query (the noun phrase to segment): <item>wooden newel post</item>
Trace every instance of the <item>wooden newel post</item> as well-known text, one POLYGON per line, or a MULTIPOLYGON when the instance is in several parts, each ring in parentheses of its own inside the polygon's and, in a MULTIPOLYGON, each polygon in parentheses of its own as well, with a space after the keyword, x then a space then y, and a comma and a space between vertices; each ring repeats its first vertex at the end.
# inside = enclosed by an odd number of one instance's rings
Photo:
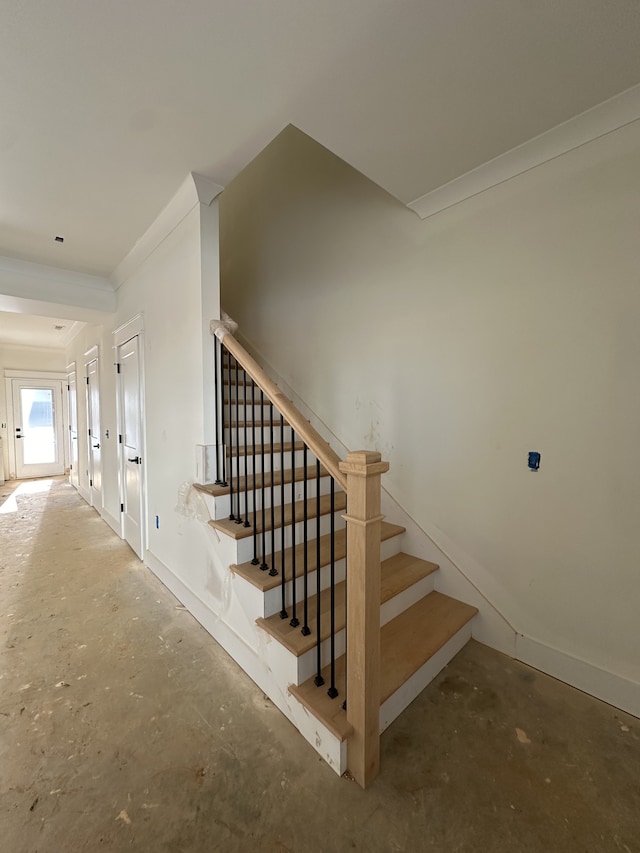
POLYGON ((348 747, 348 770, 363 788, 375 778, 379 769, 380 754, 379 739, 380 691, 380 571, 381 511, 381 476, 389 467, 378 452, 356 451, 348 454, 346 460, 340 463, 340 469, 347 479, 347 570, 347 719, 354 729, 348 747))

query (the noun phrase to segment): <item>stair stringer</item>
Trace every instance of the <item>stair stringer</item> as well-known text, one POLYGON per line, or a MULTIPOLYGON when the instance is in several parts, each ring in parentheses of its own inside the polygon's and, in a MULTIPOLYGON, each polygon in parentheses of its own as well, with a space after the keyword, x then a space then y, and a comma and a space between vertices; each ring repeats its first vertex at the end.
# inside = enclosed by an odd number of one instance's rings
POLYGON ((207 554, 206 579, 201 578, 202 583, 188 583, 178 576, 149 550, 145 551, 144 562, 158 578, 267 696, 338 775, 342 775, 347 770, 347 742, 339 739, 290 694, 288 688, 294 680, 288 658, 280 653, 278 642, 272 641, 256 624, 259 591, 240 577, 231 572, 229 566, 236 562, 235 542, 224 535, 219 535, 198 515, 189 522, 198 528, 192 533, 206 537, 205 545, 207 554))

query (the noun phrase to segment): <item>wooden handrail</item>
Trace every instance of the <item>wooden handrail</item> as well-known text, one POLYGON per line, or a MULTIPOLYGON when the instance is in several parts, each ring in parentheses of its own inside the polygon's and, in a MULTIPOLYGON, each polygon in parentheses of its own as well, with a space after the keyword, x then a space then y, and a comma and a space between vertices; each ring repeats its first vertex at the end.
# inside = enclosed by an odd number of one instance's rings
POLYGON ((339 468, 341 459, 292 402, 281 391, 260 366, 231 333, 223 321, 213 320, 211 324, 211 332, 219 339, 238 362, 246 373, 263 392, 316 457, 325 469, 346 492, 347 486, 347 477, 339 468))

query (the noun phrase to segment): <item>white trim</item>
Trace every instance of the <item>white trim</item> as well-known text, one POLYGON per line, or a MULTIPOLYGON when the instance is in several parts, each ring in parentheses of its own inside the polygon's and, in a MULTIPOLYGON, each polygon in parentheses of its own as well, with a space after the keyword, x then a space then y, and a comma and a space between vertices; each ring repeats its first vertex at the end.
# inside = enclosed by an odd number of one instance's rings
POLYGON ((117 291, 168 236, 199 203, 208 206, 225 188, 206 176, 190 173, 172 198, 114 271, 111 277, 112 284, 117 291))
POLYGON ((139 313, 132 318, 121 325, 113 331, 114 342, 113 347, 114 350, 135 336, 144 331, 144 313, 139 313))
POLYGON ((113 292, 113 287, 108 278, 86 274, 72 270, 40 264, 28 261, 21 260, 6 256, 0 256, 0 273, 15 274, 65 284, 74 284, 95 290, 113 292))
POLYGON ((62 471, 52 475, 35 472, 28 476, 58 476, 65 473, 67 460, 65 433, 67 423, 65 414, 66 404, 66 392, 67 374, 59 372, 33 371, 5 369, 5 392, 7 423, 7 444, 9 468, 7 479, 21 479, 25 477, 18 477, 17 454, 15 438, 15 410, 13 381, 22 381, 30 385, 60 383, 56 386, 60 393, 60 400, 62 424, 62 436, 58 436, 56 428, 56 436, 57 442, 62 438, 61 444, 62 450, 59 461, 62 466, 62 471))
POLYGON ((480 193, 636 121, 640 119, 640 85, 637 85, 547 131, 408 203, 408 207, 424 219, 480 193))
POLYGON ((89 493, 85 486, 84 487, 80 481, 78 487, 78 492, 85 502, 91 507, 91 498, 89 493))
MULTIPOLYGON (((114 340, 113 349, 115 363, 119 362, 118 349, 134 337, 138 336, 139 398, 140 407, 141 447, 142 466, 141 475, 141 505, 140 524, 142 557, 148 544, 148 478, 146 430, 146 400, 144 315, 139 313, 113 331, 114 340)), ((124 464, 124 449, 118 438, 117 451, 118 483, 119 504, 125 503, 124 464)), ((116 426, 118 435, 123 433, 122 416, 123 403, 122 398, 122 381, 119 371, 116 375, 116 426)), ((121 539, 125 539, 125 520, 121 512, 118 532, 121 539)))
POLYGON ((52 381, 60 380, 66 384, 67 373, 58 371, 54 372, 10 369, 4 369, 7 425, 6 437, 7 445, 8 471, 5 471, 5 479, 16 479, 17 469, 15 446, 15 423, 13 401, 13 390, 12 383, 13 379, 52 381))
POLYGON ((85 435, 86 445, 86 461, 90 486, 88 492, 89 496, 88 503, 101 513, 104 506, 104 492, 103 487, 104 479, 103 456, 100 452, 100 487, 99 491, 93 484, 95 473, 93 461, 92 445, 95 435, 89 436, 89 430, 92 423, 91 395, 88 389, 90 385, 87 381, 89 376, 88 368, 95 360, 96 364, 98 407, 98 418, 100 425, 100 429, 97 442, 102 446, 102 387, 101 374, 102 368, 99 345, 93 345, 84 354, 84 385, 86 412, 86 420, 87 430, 85 435), (98 504, 94 503, 94 496, 97 492, 98 504))
POLYGON ((593 664, 527 636, 518 634, 516 640, 516 659, 622 710, 640 718, 640 683, 614 672, 605 670, 593 664))
POLYGON ((99 513, 102 518, 117 535, 122 538, 120 531, 120 524, 118 520, 112 515, 112 513, 103 506, 102 508, 99 508, 99 513))
POLYGON ((65 347, 69 347, 70 343, 76 336, 84 327, 85 323, 81 321, 77 320, 73 320, 71 324, 68 329, 63 336, 63 343, 65 347))
POLYGON ((95 312, 104 312, 113 313, 116 309, 116 295, 112 284, 108 279, 68 270, 0 256, 0 289, 3 299, 1 306, 2 310, 24 311, 37 314, 44 310, 46 315, 57 317, 62 314, 69 319, 83 320, 82 311, 78 312, 78 308, 88 311, 90 316, 94 316, 95 312), (75 307, 73 318, 65 308, 61 313, 59 306, 45 310, 46 305, 75 307), (39 305, 40 309, 30 310, 24 303, 39 305))
POLYGON ((66 380, 67 376, 67 372, 55 371, 41 371, 27 370, 5 369, 4 374, 5 378, 30 379, 41 380, 66 380))
POLYGON ((73 453, 72 450, 72 443, 70 409, 70 387, 72 378, 75 386, 75 412, 76 434, 76 468, 78 468, 79 462, 78 433, 77 429, 78 423, 78 408, 77 404, 78 396, 78 376, 76 362, 74 361, 68 364, 66 369, 67 381, 65 396, 67 425, 65 429, 66 435, 66 440, 65 444, 66 452, 66 464, 69 474, 69 483, 76 489, 80 481, 78 469, 72 475, 71 465, 73 453), (75 476, 76 483, 73 482, 75 476))

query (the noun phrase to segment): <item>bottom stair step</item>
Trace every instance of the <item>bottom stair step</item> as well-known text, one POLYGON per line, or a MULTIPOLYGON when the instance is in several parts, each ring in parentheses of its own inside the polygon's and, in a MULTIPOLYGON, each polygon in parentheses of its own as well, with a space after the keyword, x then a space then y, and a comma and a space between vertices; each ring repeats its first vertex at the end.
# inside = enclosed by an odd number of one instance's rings
MULTIPOLYGON (((437 592, 432 592, 381 628, 381 653, 380 704, 382 705, 404 685, 460 631, 464 628, 477 613, 476 608, 437 592)), ((300 686, 291 685, 288 690, 338 738, 346 739, 352 731, 342 706, 345 696, 345 657, 341 656, 335 663, 335 678, 339 696, 334 699, 329 698, 326 691, 330 685, 330 665, 321 671, 326 684, 317 688, 312 677, 300 686)), ((412 696, 402 706, 401 711, 416 696, 412 696)))

